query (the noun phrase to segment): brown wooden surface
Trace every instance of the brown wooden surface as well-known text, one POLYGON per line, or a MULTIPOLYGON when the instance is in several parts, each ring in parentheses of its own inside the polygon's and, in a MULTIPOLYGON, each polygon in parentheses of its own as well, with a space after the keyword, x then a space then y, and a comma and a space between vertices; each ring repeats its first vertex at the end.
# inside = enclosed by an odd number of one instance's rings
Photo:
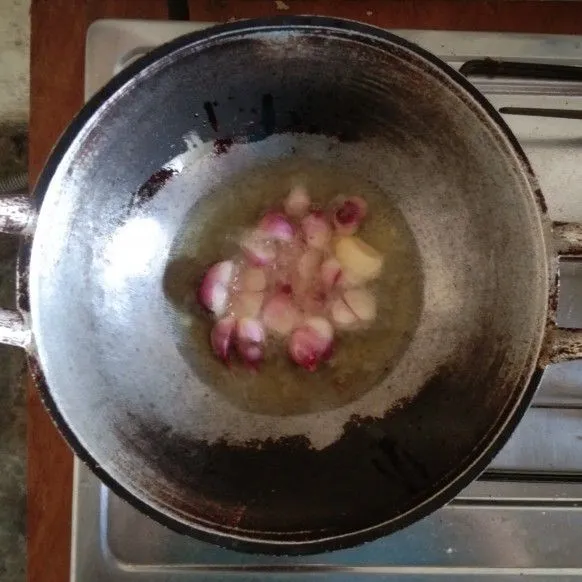
POLYGON ((189 0, 191 20, 204 20, 220 22, 238 18, 246 18, 279 14, 323 14, 350 18, 385 27, 396 28, 429 28, 436 29, 547 32, 567 34, 582 33, 582 2, 570 2, 502 0, 489 1, 479 0, 284 0, 282 4, 271 0, 189 0), (281 9, 285 4, 289 10, 281 9))
MULTIPOLYGON (((73 2, 55 2, 52 10, 48 1, 33 3, 31 15, 31 95, 29 172, 31 184, 35 182, 52 145, 82 100, 82 78, 77 78, 81 71, 84 24, 80 17, 80 7, 73 2), (66 31, 63 42, 59 35, 48 33, 52 30, 66 31), (65 84, 59 81, 66 78, 65 84)), ((39 582, 44 579, 63 582, 67 580, 69 566, 70 510, 72 458, 44 410, 32 383, 29 377, 27 384, 28 419, 27 428, 28 450, 27 498, 28 578, 39 582)))
MULTIPOLYGON (((582 2, 489 1, 473 0, 284 0, 289 10, 280 10, 274 0, 189 0, 190 19, 216 22, 263 15, 315 13, 349 17, 387 27, 546 32, 559 33, 582 33, 582 2)), ((127 18, 167 18, 167 0, 33 0, 31 11, 31 105, 30 128, 30 180, 34 183, 54 142, 83 102, 83 75, 84 41, 87 27, 94 19, 106 17, 127 18)), ((30 380, 28 381, 28 580, 32 582, 67 582, 69 574, 72 456, 44 410, 30 380)))

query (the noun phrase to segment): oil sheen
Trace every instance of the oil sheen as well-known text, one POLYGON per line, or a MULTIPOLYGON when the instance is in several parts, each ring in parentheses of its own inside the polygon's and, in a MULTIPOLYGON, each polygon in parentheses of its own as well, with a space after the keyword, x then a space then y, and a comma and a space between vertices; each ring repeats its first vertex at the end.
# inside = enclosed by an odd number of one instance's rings
POLYGON ((415 332, 422 307, 423 287, 421 264, 417 246, 402 214, 391 201, 391 195, 367 179, 334 165, 295 156, 257 166, 233 177, 197 201, 174 247, 166 281, 166 294, 177 311, 181 353, 204 383, 214 389, 236 406, 248 411, 272 415, 294 415, 333 409, 359 398, 387 376, 403 354, 415 332), (357 235, 384 255, 384 268, 380 277, 369 286, 377 298, 378 316, 370 328, 355 332, 336 332, 334 354, 330 361, 315 372, 309 372, 292 363, 286 355, 286 341, 268 340, 265 359, 258 372, 249 371, 235 360, 229 368, 214 356, 209 345, 209 335, 213 322, 210 316, 197 307, 195 301, 196 288, 207 265, 237 255, 237 238, 244 229, 254 224, 265 211, 278 207, 295 184, 305 185, 314 204, 326 207, 337 195, 362 197, 368 202, 368 214, 357 235))

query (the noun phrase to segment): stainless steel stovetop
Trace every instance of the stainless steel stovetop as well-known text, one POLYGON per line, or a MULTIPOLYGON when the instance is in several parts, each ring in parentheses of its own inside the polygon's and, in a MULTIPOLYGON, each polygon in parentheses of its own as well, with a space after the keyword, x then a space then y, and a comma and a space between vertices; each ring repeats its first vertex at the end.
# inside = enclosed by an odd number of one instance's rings
MULTIPOLYGON (((390 581, 450 580, 495 581, 520 579, 582 581, 582 361, 549 367, 532 406, 511 439, 481 480, 468 487, 454 502, 424 520, 390 537, 353 549, 305 557, 280 557, 249 555, 225 550, 173 533, 130 507, 107 489, 78 461, 75 467, 71 580, 75 582, 120 581, 153 582, 219 581, 232 578, 238 581, 300 581, 324 578, 336 582, 368 579, 390 581)), ((483 64, 473 62, 487 57, 522 63, 582 65, 582 37, 399 30, 395 32, 447 60, 454 67, 473 72, 470 77, 497 108, 516 107, 582 109, 582 69, 578 80, 478 76, 483 64)), ((537 172, 553 219, 582 221, 582 120, 506 115, 506 119, 524 147, 537 172)), ((151 48, 181 34, 209 25, 201 23, 108 20, 95 22, 88 31, 86 50, 86 94, 87 98, 129 62, 151 48)), ((563 262, 559 323, 582 327, 582 264, 563 262)))

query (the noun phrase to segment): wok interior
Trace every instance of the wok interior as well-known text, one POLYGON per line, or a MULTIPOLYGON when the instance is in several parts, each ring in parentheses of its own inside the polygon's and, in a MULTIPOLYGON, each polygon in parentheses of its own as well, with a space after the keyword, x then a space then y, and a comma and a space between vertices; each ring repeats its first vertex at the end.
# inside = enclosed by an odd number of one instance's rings
POLYGON ((288 542, 287 551, 309 551, 309 543, 348 535, 383 523, 385 532, 403 524, 403 516, 446 487, 456 492, 454 483, 487 448, 488 440, 517 404, 536 357, 543 326, 546 298, 544 244, 535 201, 520 165, 468 96, 450 91, 434 67, 388 41, 370 41, 364 33, 350 34, 337 29, 324 34, 312 28, 282 31, 266 28, 195 43, 162 59, 103 105, 62 158, 47 192, 34 244, 30 276, 31 308, 38 353, 54 404, 80 443, 102 469, 142 502, 185 524, 261 542, 288 542), (424 302, 415 338, 387 381, 357 402, 343 409, 286 420, 239 411, 206 391, 177 348, 174 311, 163 293, 162 282, 172 246, 197 198, 221 178, 260 160, 294 154, 293 140, 310 155, 353 166, 380 186, 404 215, 418 245, 424 277, 424 302), (238 160, 227 155, 204 158, 216 169, 198 182, 167 186, 137 209, 130 207, 134 194, 148 178, 185 149, 184 135, 193 131, 211 150, 216 139, 245 138, 254 146, 238 160), (333 138, 329 150, 288 135, 272 148, 268 137, 292 132, 333 138))
MULTIPOLYGON (((238 159, 251 168, 226 177, 227 172, 216 172, 215 161, 211 158, 209 165, 218 177, 218 187, 201 196, 190 212, 183 234, 178 236, 164 275, 164 292, 181 317, 176 317, 180 352, 191 365, 201 382, 219 393, 237 408, 260 414, 285 416, 329 411, 357 400, 387 378, 407 348, 414 334, 422 305, 422 269, 416 244, 399 209, 392 205, 386 192, 370 182, 350 155, 342 164, 338 159, 345 150, 341 143, 326 138, 285 134, 272 136, 256 144, 235 144, 221 155, 221 164, 236 165, 238 159), (266 212, 280 206, 285 194, 299 181, 309 193, 312 203, 325 209, 339 196, 357 195, 366 200, 370 210, 359 236, 380 253, 388 267, 368 287, 377 299, 376 318, 364 330, 339 330, 335 337, 333 357, 327 365, 319 367, 316 374, 308 372, 294 363, 287 355, 289 338, 269 337, 259 373, 249 373, 248 367, 234 354, 227 365, 213 354, 209 339, 215 321, 197 306, 196 290, 209 265, 218 260, 241 256, 238 241, 241 231, 253 224, 266 212)), ((177 188, 190 197, 195 182, 200 190, 201 166, 187 163, 189 169, 172 178, 171 192, 163 192, 170 198, 178 197, 177 188)))

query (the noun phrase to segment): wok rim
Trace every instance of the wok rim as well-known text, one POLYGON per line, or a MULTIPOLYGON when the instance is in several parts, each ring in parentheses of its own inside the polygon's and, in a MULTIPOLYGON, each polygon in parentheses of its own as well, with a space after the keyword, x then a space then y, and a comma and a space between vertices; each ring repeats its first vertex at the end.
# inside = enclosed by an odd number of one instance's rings
MULTIPOLYGON (((260 554, 305 555, 349 548, 386 536, 410 525, 429 515, 447 503, 479 476, 505 444, 528 408, 543 374, 543 369, 539 364, 546 327, 541 332, 537 355, 531 357, 529 379, 517 393, 513 406, 506 405, 487 435, 456 470, 442 480, 446 482, 439 491, 427 497, 407 512, 387 522, 383 522, 364 529, 313 540, 297 541, 254 538, 247 534, 240 536, 192 522, 188 523, 144 501, 116 480, 114 476, 100 466, 87 448, 83 446, 57 406, 40 365, 32 350, 28 354, 29 368, 44 405, 59 431, 78 458, 115 494, 152 519, 174 531, 227 548, 260 554)), ((39 211, 57 169, 85 126, 91 121, 102 106, 127 84, 131 83, 138 75, 164 58, 189 46, 223 35, 273 29, 331 29, 368 36, 367 42, 375 40, 394 44, 427 61, 449 80, 454 89, 465 91, 477 107, 482 110, 491 126, 500 132, 514 155, 523 177, 530 187, 543 226, 546 213, 546 206, 533 169, 519 142, 501 116, 485 97, 460 73, 426 50, 384 29, 352 20, 323 16, 277 16, 240 21, 212 26, 206 29, 185 34, 154 49, 125 68, 89 99, 67 127, 53 148, 39 176, 32 195, 35 206, 39 211)), ((29 295, 28 279, 30 255, 33 240, 22 240, 21 247, 18 268, 18 279, 28 284, 22 287, 22 303, 28 307, 29 295)))

